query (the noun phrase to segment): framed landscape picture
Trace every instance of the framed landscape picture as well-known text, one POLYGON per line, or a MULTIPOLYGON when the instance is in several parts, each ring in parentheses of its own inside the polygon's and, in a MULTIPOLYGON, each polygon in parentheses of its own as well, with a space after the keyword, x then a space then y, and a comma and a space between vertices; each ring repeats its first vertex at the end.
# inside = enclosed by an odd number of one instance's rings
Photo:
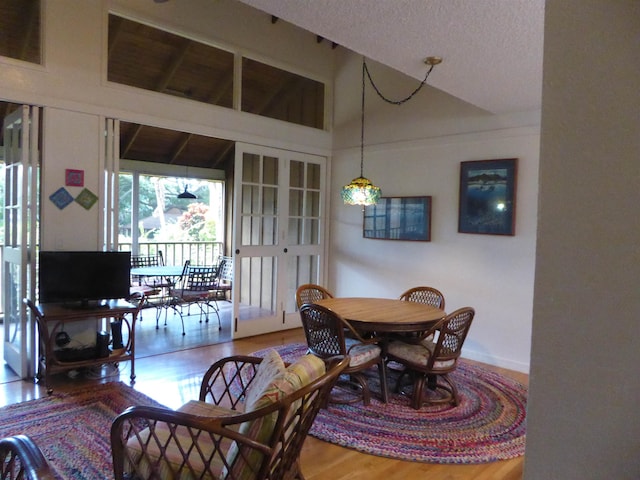
POLYGON ((458 232, 463 233, 490 234, 499 235, 515 235, 517 158, 508 159, 473 161, 461 162, 459 200, 459 213, 458 232))
POLYGON ((431 196, 416 196, 414 197, 382 197, 376 205, 365 206, 364 210, 363 233, 364 238, 392 240, 421 241, 430 242, 431 226, 431 196))

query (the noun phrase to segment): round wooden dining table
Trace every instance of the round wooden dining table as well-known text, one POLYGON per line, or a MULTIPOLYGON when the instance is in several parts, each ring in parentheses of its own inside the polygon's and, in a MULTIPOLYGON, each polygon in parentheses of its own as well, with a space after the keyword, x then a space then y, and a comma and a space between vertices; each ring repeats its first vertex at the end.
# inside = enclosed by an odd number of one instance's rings
POLYGON ((318 300, 314 302, 332 310, 351 323, 356 330, 366 332, 383 332, 387 333, 398 332, 415 332, 429 330, 447 315, 445 311, 434 306, 408 301, 393 299, 358 297, 335 297, 318 300))

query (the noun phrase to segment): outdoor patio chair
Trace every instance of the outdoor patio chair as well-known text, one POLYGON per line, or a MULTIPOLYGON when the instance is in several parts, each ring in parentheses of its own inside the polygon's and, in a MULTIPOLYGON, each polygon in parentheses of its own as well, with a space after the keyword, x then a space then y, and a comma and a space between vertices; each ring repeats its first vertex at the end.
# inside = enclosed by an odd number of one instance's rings
POLYGON ((216 299, 225 300, 231 300, 231 295, 233 279, 233 270, 234 266, 233 261, 233 257, 227 256, 220 256, 218 262, 216 276, 217 274, 217 279, 215 291, 216 295, 216 299))
MULTIPOLYGON (((388 343, 386 351, 387 360, 398 362, 404 366, 404 370, 399 377, 396 386, 396 391, 401 391, 403 376, 409 374, 413 379, 413 390, 411 400, 411 406, 415 409, 420 409, 423 403, 451 403, 456 407, 459 403, 459 396, 455 385, 448 376, 457 366, 463 345, 475 314, 474 308, 465 307, 459 309, 448 315, 434 328, 438 328, 438 334, 435 343, 419 337, 414 339, 394 340, 388 343), (425 386, 430 390, 441 394, 428 396, 425 402, 425 386)), ((433 331, 425 332, 425 336, 431 335, 433 331)))
POLYGON ((276 351, 272 350, 263 358, 244 356, 227 357, 214 363, 204 375, 198 401, 191 401, 176 411, 165 408, 134 406, 127 409, 114 420, 111 430, 113 464, 115 479, 135 478, 143 480, 173 478, 197 478, 239 480, 256 480, 304 479, 298 462, 303 443, 314 420, 339 375, 348 366, 349 358, 336 358, 327 364, 313 355, 305 355, 286 368, 276 351))
POLYGON ((53 471, 40 449, 31 438, 25 435, 16 435, 0 439, 0 478, 8 480, 53 480, 56 478, 53 471))
POLYGON ((221 328, 221 323, 217 301, 216 289, 218 284, 217 267, 213 266, 192 266, 185 263, 185 269, 182 277, 178 283, 170 288, 168 307, 171 308, 180 315, 184 334, 184 321, 182 308, 186 306, 188 308, 192 305, 196 305, 200 311, 200 324, 204 314, 205 322, 209 322, 209 313, 211 310, 217 315, 219 331, 221 328))

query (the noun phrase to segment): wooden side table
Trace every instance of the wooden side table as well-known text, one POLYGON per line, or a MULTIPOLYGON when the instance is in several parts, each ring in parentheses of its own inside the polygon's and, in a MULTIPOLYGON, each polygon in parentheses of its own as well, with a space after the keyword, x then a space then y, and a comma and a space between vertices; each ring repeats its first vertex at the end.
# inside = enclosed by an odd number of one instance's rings
POLYGON ((23 300, 35 317, 39 339, 38 365, 37 380, 44 378, 46 390, 50 394, 53 390, 50 383, 50 376, 54 374, 80 368, 124 361, 131 361, 131 371, 130 380, 133 385, 135 377, 135 323, 141 304, 134 304, 123 299, 111 300, 100 306, 78 307, 55 303, 35 305, 30 299, 23 300), (107 357, 97 357, 97 350, 95 358, 67 361, 62 360, 55 350, 55 345, 56 336, 63 331, 65 322, 75 322, 91 319, 111 319, 121 323, 121 334, 125 341, 122 348, 107 357))

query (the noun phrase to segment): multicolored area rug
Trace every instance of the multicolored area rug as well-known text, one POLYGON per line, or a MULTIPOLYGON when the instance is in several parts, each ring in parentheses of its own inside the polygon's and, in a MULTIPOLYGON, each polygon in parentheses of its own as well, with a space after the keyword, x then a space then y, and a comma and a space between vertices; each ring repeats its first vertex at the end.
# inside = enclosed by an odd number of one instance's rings
POLYGON ((117 415, 131 405, 160 405, 122 382, 113 382, 93 386, 87 389, 72 393, 55 393, 48 397, 0 408, 0 437, 18 434, 26 434, 34 440, 54 469, 58 478, 65 480, 101 480, 113 477, 112 460, 110 442, 110 429, 112 421, 117 415))
MULTIPOLYGON (((310 432, 316 438, 373 455, 419 462, 449 464, 465 464, 484 463, 518 457, 524 454, 526 423, 525 416, 527 388, 519 382, 463 360, 454 372, 450 375, 458 388, 461 401, 457 408, 449 405, 424 406, 418 411, 409 407, 409 397, 392 392, 397 372, 389 370, 390 402, 385 404, 378 400, 376 393, 380 391, 376 366, 372 370, 368 379, 373 393, 370 405, 365 408, 361 402, 353 404, 331 404, 328 409, 320 411, 310 432)), ((293 361, 306 352, 306 344, 292 344, 276 348, 285 361, 293 361)), ((267 350, 261 350, 251 355, 262 356, 267 350)))

